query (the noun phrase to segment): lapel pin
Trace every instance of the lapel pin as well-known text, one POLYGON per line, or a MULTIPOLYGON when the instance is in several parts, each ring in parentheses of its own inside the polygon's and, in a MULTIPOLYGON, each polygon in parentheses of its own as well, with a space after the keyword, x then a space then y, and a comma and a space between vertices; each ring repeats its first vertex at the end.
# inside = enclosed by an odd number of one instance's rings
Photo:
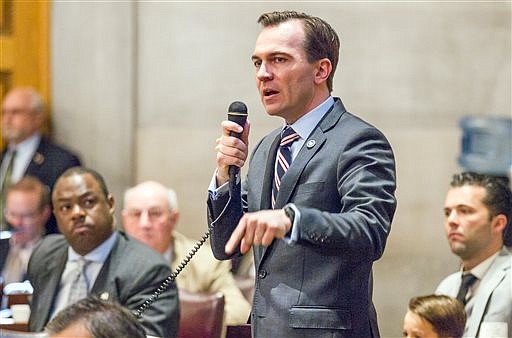
POLYGON ((109 294, 108 292, 104 292, 100 295, 100 299, 106 301, 109 299, 109 294))
POLYGON ((314 147, 316 143, 316 141, 314 140, 309 140, 306 145, 308 149, 310 149, 314 147))
POLYGON ((37 152, 36 152, 33 158, 33 160, 37 165, 41 165, 44 161, 44 157, 41 153, 37 152))

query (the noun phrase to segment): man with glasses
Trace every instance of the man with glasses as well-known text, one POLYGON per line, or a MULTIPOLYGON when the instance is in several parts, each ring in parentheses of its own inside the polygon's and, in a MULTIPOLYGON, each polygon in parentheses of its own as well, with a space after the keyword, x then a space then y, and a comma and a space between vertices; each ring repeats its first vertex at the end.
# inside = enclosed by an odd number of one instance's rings
POLYGON ((12 229, 10 235, 1 240, 0 251, 0 268, 3 280, 5 284, 23 281, 25 278, 29 258, 35 246, 39 241, 43 235, 45 230, 45 225, 50 216, 51 212, 49 198, 49 191, 37 178, 26 176, 10 187, 7 192, 4 213, 5 218, 12 229))
MULTIPOLYGON (((174 270, 189 253, 196 243, 175 230, 179 217, 178 203, 175 192, 159 183, 151 181, 147 181, 129 189, 125 193, 122 215, 124 228, 127 234, 141 241, 163 255, 174 270)), ((201 248, 178 276, 176 280, 178 288, 193 292, 204 292, 209 293, 222 292, 225 297, 225 324, 233 325, 246 323, 250 312, 250 305, 239 289, 230 270, 231 266, 229 261, 219 261, 214 258, 210 247, 201 248)))
MULTIPOLYGON (((1 125, 2 135, 6 142, 6 146, 0 155, 0 202, 4 208, 5 193, 10 185, 16 182, 24 176, 33 176, 38 178, 43 184, 52 189, 59 175, 69 168, 80 165, 80 160, 78 156, 47 138, 43 137, 42 130, 46 122, 45 107, 43 99, 32 87, 17 87, 7 93, 2 103, 1 125)), ((45 226, 47 233, 57 233, 58 231, 55 219, 51 214, 45 226)), ((0 229, 7 229, 5 220, 1 219, 0 229)))

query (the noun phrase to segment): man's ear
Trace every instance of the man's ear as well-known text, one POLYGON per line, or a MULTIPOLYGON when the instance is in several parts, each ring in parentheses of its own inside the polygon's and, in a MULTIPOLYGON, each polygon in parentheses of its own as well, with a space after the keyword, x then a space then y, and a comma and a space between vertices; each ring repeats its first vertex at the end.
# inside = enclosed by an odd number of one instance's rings
POLYGON ((48 205, 44 207, 42 211, 42 218, 43 224, 47 224, 46 223, 50 217, 52 213, 52 209, 48 205))
POLYGON ((503 236, 507 225, 508 221, 507 217, 503 214, 498 214, 491 219, 491 224, 493 233, 500 234, 498 235, 503 236))
POLYGON ((114 198, 112 194, 108 194, 107 198, 107 202, 109 206, 110 213, 113 214, 114 214, 115 210, 115 203, 114 198))
POLYGON ((330 60, 326 58, 324 58, 317 61, 316 60, 315 75, 315 84, 321 84, 325 82, 326 82, 332 71, 332 65, 330 60))
POLYGON ((179 220, 180 214, 178 210, 171 210, 169 213, 169 221, 171 224, 173 229, 174 229, 179 220))

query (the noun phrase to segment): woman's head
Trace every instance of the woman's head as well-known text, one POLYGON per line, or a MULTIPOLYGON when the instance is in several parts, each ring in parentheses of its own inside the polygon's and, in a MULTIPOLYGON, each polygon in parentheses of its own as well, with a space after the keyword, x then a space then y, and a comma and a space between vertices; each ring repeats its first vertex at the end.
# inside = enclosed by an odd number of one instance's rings
POLYGON ((425 296, 415 297, 410 300, 408 310, 404 318, 403 331, 403 336, 419 338, 428 337, 444 337, 459 338, 463 336, 466 319, 466 314, 463 305, 457 300, 448 296, 438 295, 429 295, 425 296))

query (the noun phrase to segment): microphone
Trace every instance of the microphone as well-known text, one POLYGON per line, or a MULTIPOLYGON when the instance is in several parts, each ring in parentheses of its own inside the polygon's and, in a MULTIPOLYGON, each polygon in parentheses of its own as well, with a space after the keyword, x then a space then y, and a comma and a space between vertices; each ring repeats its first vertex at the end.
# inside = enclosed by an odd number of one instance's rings
MULTIPOLYGON (((228 109, 228 120, 236 123, 243 127, 245 126, 246 121, 248 114, 246 105, 242 102, 236 101, 231 103, 228 109)), ((230 186, 234 186, 236 182, 236 175, 239 171, 239 167, 233 165, 229 167, 229 174, 230 186)), ((239 138, 241 137, 241 133, 237 133, 232 131, 231 130, 230 135, 239 138)))

